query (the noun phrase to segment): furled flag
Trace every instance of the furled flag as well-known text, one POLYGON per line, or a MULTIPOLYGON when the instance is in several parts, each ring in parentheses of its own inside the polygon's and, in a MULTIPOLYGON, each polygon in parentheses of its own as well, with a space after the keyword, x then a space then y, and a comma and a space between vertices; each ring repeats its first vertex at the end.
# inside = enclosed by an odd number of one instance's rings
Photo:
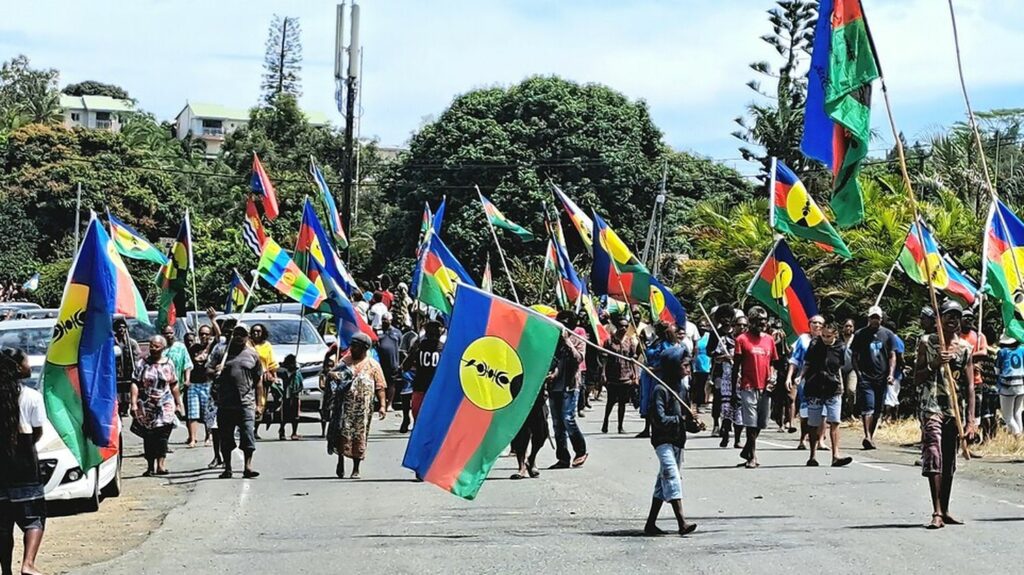
POLYGON ((594 221, 576 204, 556 185, 552 184, 554 194, 556 198, 563 206, 569 218, 572 222, 577 230, 582 240, 588 249, 592 249, 594 231, 594 221))
POLYGON ((593 246, 593 265, 591 279, 594 293, 598 295, 607 295, 633 303, 649 303, 651 293, 651 274, 607 224, 594 213, 595 239, 593 246))
POLYGON ((279 213, 275 189, 268 175, 262 165, 256 153, 254 151, 253 160, 251 182, 251 188, 253 193, 261 198, 264 212, 268 220, 272 221, 278 217, 279 213))
POLYGON ((323 303, 325 296, 317 286, 298 267, 292 259, 272 238, 268 238, 266 242, 257 268, 261 278, 281 293, 309 308, 316 309, 323 303))
POLYGON ((808 75, 808 90, 801 147, 804 154, 823 163, 832 170, 834 178, 831 206, 840 227, 854 226, 863 220, 863 200, 857 178, 862 160, 867 156, 870 133, 870 112, 871 84, 879 75, 872 42, 859 0, 820 0, 818 8, 818 16, 808 75))
POLYGON ((681 328, 685 328, 687 321, 687 314, 684 307, 670 290, 654 277, 651 277, 650 284, 651 293, 650 296, 650 302, 652 317, 658 320, 673 324, 681 328))
POLYGON ((746 291, 779 317, 782 321, 790 343, 794 342, 799 335, 810 332, 809 318, 817 314, 818 310, 812 288, 810 284, 784 239, 779 238, 754 276, 746 291))
MULTIPOLYGON (((562 302, 562 307, 568 307, 568 304, 575 302, 586 292, 585 285, 576 272, 568 255, 567 247, 560 240, 560 235, 556 234, 552 243, 556 258, 555 262, 559 276, 559 280, 558 284, 567 302, 562 302)), ((561 226, 557 221, 554 225, 561 226)))
POLYGON ((40 278, 40 274, 41 273, 37 272, 22 285, 22 289, 29 292, 37 290, 39 285, 40 278))
POLYGON ((110 227, 110 235, 118 252, 123 256, 133 259, 143 260, 162 265, 167 264, 167 257, 141 234, 111 214, 108 209, 107 216, 110 227))
POLYGON ((582 305, 587 314, 592 332, 599 344, 603 346, 610 336, 609 332, 601 321, 593 302, 592 297, 588 294, 582 297, 582 305))
POLYGON ((769 214, 771 226, 776 230, 810 240, 826 251, 835 253, 847 259, 851 257, 849 249, 811 196, 802 182, 791 169, 780 160, 772 158, 769 189, 772 197, 772 207, 769 214))
POLYGON ((176 238, 168 253, 168 262, 161 267, 157 277, 157 285, 160 289, 158 304, 157 328, 162 329, 168 325, 173 325, 179 315, 184 312, 186 306, 187 282, 187 276, 190 269, 194 271, 190 221, 189 214, 187 210, 176 238))
POLYGON ((450 315, 457 282, 476 287, 473 280, 432 228, 427 233, 427 237, 413 273, 410 294, 413 298, 437 309, 445 315, 450 315))
POLYGON ((521 226, 507 219, 499 209, 477 189, 477 191, 490 225, 495 226, 513 232, 523 241, 531 241, 535 238, 532 233, 521 226))
POLYGON ((344 290, 323 265, 314 259, 310 259, 309 278, 325 295, 325 305, 330 310, 336 331, 340 348, 345 350, 350 346, 352 337, 357 333, 361 332, 370 337, 372 341, 376 341, 379 337, 356 310, 344 290))
POLYGON ((251 197, 247 197, 246 202, 246 217, 242 232, 243 240, 246 245, 258 258, 262 252, 262 247, 267 237, 260 216, 254 203, 251 197))
POLYGON ((969 306, 974 304, 977 294, 977 289, 969 279, 946 256, 930 229, 920 220, 912 225, 897 259, 899 265, 911 280, 925 286, 926 271, 925 260, 927 256, 928 269, 931 273, 932 285, 950 297, 957 299, 963 304, 969 306), (920 234, 924 242, 924 248, 922 248, 921 239, 918 234, 918 225, 920 225, 920 234))
POLYGON ((242 310, 251 291, 251 288, 239 274, 237 270, 233 270, 233 276, 232 281, 229 287, 228 294, 225 305, 225 314, 231 314, 238 310, 242 310))
POLYGON ((297 266, 307 274, 310 267, 307 260, 314 259, 326 270, 331 273, 335 281, 346 294, 351 294, 356 288, 355 282, 337 253, 331 245, 327 235, 316 214, 311 201, 307 198, 304 204, 303 214, 297 239, 294 257, 297 266))
POLYGON ((117 412, 117 389, 112 321, 116 308, 116 273, 107 253, 111 240, 95 217, 90 223, 81 247, 73 262, 63 296, 58 318, 42 372, 43 390, 47 416, 63 443, 75 457, 82 469, 87 470, 116 455, 119 449, 120 421, 117 412))
POLYGON ((549 368, 562 330, 560 325, 538 313, 475 288, 458 289, 447 340, 421 411, 419 421, 411 434, 402 465, 414 471, 418 477, 465 499, 474 500, 495 462, 518 432, 532 409, 549 368))
POLYGON ((324 177, 321 171, 311 155, 310 160, 310 174, 318 188, 320 195, 325 207, 328 218, 329 227, 339 248, 344 249, 348 247, 348 242, 341 217, 332 194, 324 177))
POLYGON ((430 229, 432 222, 433 216, 428 203, 424 201, 424 209, 420 232, 417 243, 417 250, 423 242, 426 236, 426 232, 430 229))
POLYGON ((481 289, 489 293, 493 293, 493 283, 490 264, 489 259, 489 253, 488 253, 480 285, 481 289))
POLYGON ((1002 201, 996 200, 992 205, 987 221, 983 253, 982 284, 985 290, 1000 301, 1005 330, 1018 341, 1024 343, 1024 224, 1002 201))
POLYGON ((430 226, 436 234, 440 233, 442 229, 443 219, 445 214, 446 204, 446 196, 443 196, 442 201, 437 210, 433 215, 430 226))

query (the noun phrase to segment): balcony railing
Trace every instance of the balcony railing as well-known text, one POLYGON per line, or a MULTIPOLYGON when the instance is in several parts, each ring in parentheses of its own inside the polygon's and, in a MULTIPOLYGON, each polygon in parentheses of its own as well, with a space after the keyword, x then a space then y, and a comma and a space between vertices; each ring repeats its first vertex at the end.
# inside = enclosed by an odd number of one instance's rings
POLYGON ((111 120, 95 120, 95 129, 108 130, 112 129, 113 124, 111 120))
POLYGON ((203 127, 201 130, 201 135, 211 137, 224 137, 225 133, 224 129, 221 127, 203 127))

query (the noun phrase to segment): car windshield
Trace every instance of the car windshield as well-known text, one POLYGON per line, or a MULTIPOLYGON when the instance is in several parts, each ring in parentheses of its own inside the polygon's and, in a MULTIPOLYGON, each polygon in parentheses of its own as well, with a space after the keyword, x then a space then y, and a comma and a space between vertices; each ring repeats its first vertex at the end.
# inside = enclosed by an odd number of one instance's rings
POLYGON ((249 323, 249 328, 257 324, 261 324, 267 327, 269 341, 273 345, 317 344, 322 343, 320 338, 308 321, 296 319, 263 319, 249 323))
POLYGON ((52 328, 44 327, 34 327, 32 328, 10 329, 0 330, 0 347, 8 348, 7 347, 20 349, 27 355, 33 355, 40 356, 45 355, 52 335, 52 328))

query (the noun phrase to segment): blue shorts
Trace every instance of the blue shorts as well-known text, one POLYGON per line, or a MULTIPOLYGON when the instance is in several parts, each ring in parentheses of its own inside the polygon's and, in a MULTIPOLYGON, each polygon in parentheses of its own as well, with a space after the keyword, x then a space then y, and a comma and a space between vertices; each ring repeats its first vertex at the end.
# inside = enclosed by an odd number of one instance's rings
POLYGON ((866 416, 883 413, 886 385, 887 381, 873 382, 859 378, 857 389, 857 400, 861 415, 866 416))
POLYGON ((841 419, 841 395, 838 395, 825 400, 818 398, 808 398, 807 403, 807 413, 808 425, 812 427, 821 427, 823 419, 829 423, 840 423, 841 419))
POLYGON ((681 468, 683 461, 683 450, 670 443, 664 443, 655 447, 660 466, 659 473, 655 485, 653 497, 661 501, 682 500, 681 468))

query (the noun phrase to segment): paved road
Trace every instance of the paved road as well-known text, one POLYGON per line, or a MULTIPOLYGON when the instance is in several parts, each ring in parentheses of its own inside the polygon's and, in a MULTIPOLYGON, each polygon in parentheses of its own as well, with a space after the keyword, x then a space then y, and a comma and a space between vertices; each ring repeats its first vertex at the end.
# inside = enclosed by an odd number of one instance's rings
MULTIPOLYGON (((930 510, 926 484, 915 467, 867 458, 859 450, 850 452, 858 461, 847 469, 805 468, 806 452, 795 452, 793 438, 766 431, 760 470, 737 469, 738 450, 717 448, 717 440, 704 436, 690 439, 684 473, 686 512, 700 527, 691 538, 640 536, 657 465, 649 442, 618 435, 601 435, 596 411, 583 421, 592 456, 583 469, 544 472, 539 480, 509 481, 514 461, 500 459, 476 501, 466 502, 427 484, 415 483, 400 465, 407 437, 397 433, 398 419, 376 422, 361 481, 334 479, 334 460, 327 457, 322 440, 260 442, 256 458, 263 477, 252 481, 218 479, 203 468, 209 451, 177 448, 168 463, 177 472, 170 481, 196 483, 188 502, 170 513, 161 529, 139 548, 118 559, 80 571, 98 574, 181 573, 505 573, 569 572, 592 573, 674 572, 709 573, 812 572, 839 573, 886 572, 924 573, 938 568, 977 571, 1021 564, 1020 541, 1024 540, 1024 493, 965 480, 956 487, 953 509, 970 523, 935 532, 922 529, 930 510)), ((674 523, 666 508, 661 525, 669 529, 674 523)), ((309 434, 320 429, 313 422, 299 429, 309 434)), ((554 454, 545 449, 541 463, 551 463, 554 454)), ((638 430, 639 422, 631 417, 626 429, 638 430)))

